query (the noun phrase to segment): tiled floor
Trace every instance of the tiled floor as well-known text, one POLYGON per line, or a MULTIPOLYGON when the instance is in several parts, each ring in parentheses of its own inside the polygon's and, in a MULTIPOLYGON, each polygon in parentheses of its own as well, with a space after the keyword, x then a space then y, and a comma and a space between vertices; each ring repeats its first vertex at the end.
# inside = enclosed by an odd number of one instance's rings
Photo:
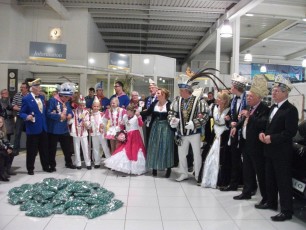
POLYGON ((36 162, 35 176, 27 175, 25 167, 25 155, 24 153, 15 158, 13 166, 17 167, 17 176, 12 176, 10 182, 1 182, 0 187, 0 229, 11 230, 21 230, 25 229, 38 230, 55 230, 59 229, 72 230, 91 230, 95 229, 120 230, 171 230, 224 229, 228 230, 241 229, 252 230, 258 229, 262 230, 277 229, 291 230, 306 229, 306 223, 294 217, 291 221, 277 223, 270 221, 270 216, 277 213, 269 210, 256 210, 253 205, 260 200, 257 196, 248 201, 236 201, 231 198, 239 192, 223 192, 213 189, 206 189, 196 186, 195 180, 191 178, 187 181, 179 183, 174 180, 177 176, 175 168, 170 178, 166 179, 162 177, 165 172, 161 172, 157 178, 153 178, 149 173, 141 176, 125 176, 121 173, 117 173, 104 168, 89 170, 85 169, 79 170, 64 169, 63 155, 57 155, 57 172, 51 174, 43 172, 39 163, 39 158, 36 162), (91 220, 81 216, 53 215, 46 218, 34 218, 25 216, 24 212, 19 211, 19 206, 10 205, 7 201, 7 192, 12 188, 25 183, 34 183, 48 177, 61 178, 67 178, 97 182, 107 189, 112 191, 116 194, 115 198, 124 201, 124 206, 116 211, 91 220))

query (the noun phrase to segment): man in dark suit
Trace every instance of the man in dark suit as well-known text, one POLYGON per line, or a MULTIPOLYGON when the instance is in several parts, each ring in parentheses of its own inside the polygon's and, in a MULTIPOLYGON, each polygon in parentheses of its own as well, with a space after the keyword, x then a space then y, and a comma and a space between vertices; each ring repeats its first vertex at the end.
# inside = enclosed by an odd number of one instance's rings
POLYGON ((240 145, 242 146, 243 160, 243 181, 244 185, 242 193, 239 195, 232 198, 236 200, 251 199, 252 193, 254 190, 254 175, 258 176, 257 177, 259 186, 262 198, 261 205, 267 202, 266 188, 265 181, 265 160, 263 152, 263 148, 264 144, 259 140, 259 133, 263 132, 265 128, 268 118, 269 108, 265 103, 261 101, 263 97, 268 94, 267 82, 264 77, 260 75, 255 77, 253 81, 252 85, 247 95, 247 103, 250 108, 247 110, 242 110, 241 115, 244 120, 242 130, 242 137, 240 141, 240 145))
POLYGON ((48 148, 45 146, 48 146, 47 130, 46 119, 46 110, 45 99, 40 93, 41 88, 40 85, 41 82, 40 79, 36 79, 33 81, 28 83, 31 92, 22 98, 22 106, 20 112, 20 116, 25 122, 27 138, 26 143, 27 152, 26 159, 26 165, 29 175, 34 175, 34 169, 35 159, 38 151, 39 152, 41 164, 44 171, 48 172, 52 172, 49 165, 48 148))
POLYGON ((241 130, 239 124, 241 120, 239 115, 241 111, 246 109, 247 105, 246 98, 246 89, 247 79, 244 77, 235 73, 233 73, 231 82, 232 84, 231 88, 231 92, 234 96, 234 97, 231 103, 230 113, 230 117, 228 116, 225 117, 227 125, 230 129, 230 138, 229 143, 231 151, 231 175, 230 184, 226 187, 220 188, 220 191, 236 191, 238 188, 238 186, 242 180, 242 161, 241 157, 242 151, 240 144, 239 146, 239 141, 241 138, 241 130))
POLYGON ((293 152, 292 145, 292 139, 297 132, 298 126, 298 112, 295 106, 288 102, 288 95, 292 88, 290 81, 281 75, 277 75, 275 78, 275 84, 272 91, 272 98, 275 103, 270 109, 269 120, 267 124, 265 132, 259 134, 259 138, 264 144, 264 155, 266 158, 266 175, 267 197, 267 204, 259 204, 254 207, 261 209, 268 209, 277 210, 278 204, 278 195, 279 193, 280 205, 280 213, 271 217, 272 221, 283 221, 291 219, 293 213, 291 165, 293 152))

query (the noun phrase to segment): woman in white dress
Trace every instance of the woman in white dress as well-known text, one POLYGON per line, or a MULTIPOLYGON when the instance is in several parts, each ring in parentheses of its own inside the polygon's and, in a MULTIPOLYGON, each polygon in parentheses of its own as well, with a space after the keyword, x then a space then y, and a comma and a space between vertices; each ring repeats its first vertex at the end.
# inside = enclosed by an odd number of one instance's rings
POLYGON ((220 166, 220 155, 226 154, 226 146, 228 139, 229 135, 229 131, 225 123, 225 117, 228 116, 230 108, 229 107, 230 97, 227 92, 219 92, 217 96, 217 100, 216 101, 217 105, 212 108, 212 113, 214 121, 214 125, 213 130, 215 137, 213 143, 207 156, 204 164, 203 177, 201 186, 206 187, 217 188, 218 177, 220 166))

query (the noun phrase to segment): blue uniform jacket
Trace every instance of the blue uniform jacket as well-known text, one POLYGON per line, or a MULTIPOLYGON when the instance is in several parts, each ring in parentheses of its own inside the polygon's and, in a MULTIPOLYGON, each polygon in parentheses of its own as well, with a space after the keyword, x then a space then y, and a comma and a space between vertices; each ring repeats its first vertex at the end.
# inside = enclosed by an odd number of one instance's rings
MULTIPOLYGON (((68 124, 67 125, 67 120, 63 121, 60 121, 60 114, 63 110, 63 104, 55 98, 53 97, 49 100, 49 104, 47 110, 47 119, 48 129, 48 133, 57 134, 64 134, 69 133, 68 124)), ((73 118, 73 116, 72 109, 70 103, 68 102, 65 103, 67 110, 66 115, 71 114, 73 118)))
POLYGON ((41 113, 38 107, 37 103, 35 99, 30 92, 29 94, 23 97, 22 100, 22 104, 20 112, 20 116, 25 122, 26 130, 26 134, 29 135, 33 135, 42 133, 43 131, 47 132, 46 115, 46 109, 44 97, 40 95, 39 97, 42 103, 43 107, 43 112, 41 113), (26 120, 27 116, 32 114, 33 112, 35 117, 35 122, 29 121, 26 120))

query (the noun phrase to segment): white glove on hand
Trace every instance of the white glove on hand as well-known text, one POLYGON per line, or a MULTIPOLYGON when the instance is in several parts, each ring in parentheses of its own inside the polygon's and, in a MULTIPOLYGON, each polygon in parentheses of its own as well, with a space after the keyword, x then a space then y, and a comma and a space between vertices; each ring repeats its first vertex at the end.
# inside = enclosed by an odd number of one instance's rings
POLYGON ((190 121, 186 123, 185 129, 193 130, 194 129, 194 125, 192 121, 190 121))
POLYGON ((177 118, 172 118, 170 122, 171 129, 172 128, 176 128, 178 125, 180 120, 177 118))

